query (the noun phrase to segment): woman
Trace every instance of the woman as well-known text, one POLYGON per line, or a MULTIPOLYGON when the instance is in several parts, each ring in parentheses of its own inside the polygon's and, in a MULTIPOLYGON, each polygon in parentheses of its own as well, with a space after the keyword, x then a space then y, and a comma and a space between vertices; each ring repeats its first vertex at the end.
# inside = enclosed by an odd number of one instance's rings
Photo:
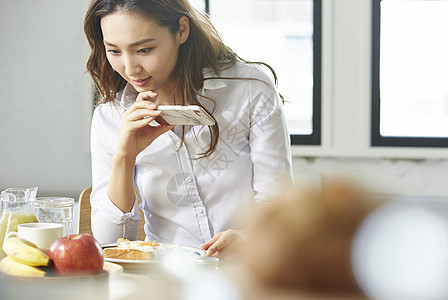
POLYGON ((99 242, 113 242, 119 237, 135 239, 140 218, 134 184, 142 200, 141 207, 144 213, 146 239, 200 247, 208 251, 208 255, 223 256, 233 252, 242 242, 242 234, 236 221, 238 213, 253 202, 261 202, 277 192, 279 182, 291 182, 291 162, 289 140, 281 104, 273 79, 265 71, 262 65, 243 61, 225 45, 208 19, 193 9, 187 0, 93 0, 85 17, 85 33, 92 49, 87 67, 97 86, 102 99, 93 116, 91 132, 91 144, 93 191, 91 196, 92 212, 92 229, 99 242), (211 126, 181 126, 159 125, 155 120, 160 114, 157 104, 199 105, 209 112, 217 122, 211 126))

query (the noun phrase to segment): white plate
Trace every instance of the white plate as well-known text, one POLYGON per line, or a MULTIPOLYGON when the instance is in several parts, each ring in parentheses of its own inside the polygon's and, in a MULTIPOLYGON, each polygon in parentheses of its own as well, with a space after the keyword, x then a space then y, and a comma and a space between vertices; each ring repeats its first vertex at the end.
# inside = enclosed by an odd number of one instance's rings
MULTIPOLYGON (((111 258, 106 258, 105 256, 104 260, 110 262, 116 263, 122 266, 126 270, 149 270, 160 262, 159 260, 130 260, 111 258)), ((191 258, 199 257, 197 258, 206 256, 206 251, 196 248, 187 246, 177 245, 173 244, 172 246, 180 250, 187 255, 191 254, 191 258)), ((106 248, 115 247, 117 244, 102 244, 101 247, 106 248)), ((159 244, 165 246, 169 246, 172 244, 159 244)))

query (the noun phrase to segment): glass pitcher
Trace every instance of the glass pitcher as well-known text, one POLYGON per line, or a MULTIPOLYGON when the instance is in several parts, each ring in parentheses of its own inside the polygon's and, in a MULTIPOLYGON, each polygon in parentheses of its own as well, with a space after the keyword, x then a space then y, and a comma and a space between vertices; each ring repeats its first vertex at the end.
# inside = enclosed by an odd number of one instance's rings
POLYGON ((37 223, 38 221, 34 209, 34 202, 37 192, 38 187, 33 187, 31 188, 9 188, 3 191, 0 196, 1 201, 0 204, 1 208, 0 229, 0 258, 5 255, 2 249, 4 239, 7 233, 13 231, 17 231, 17 225, 24 223, 37 223))

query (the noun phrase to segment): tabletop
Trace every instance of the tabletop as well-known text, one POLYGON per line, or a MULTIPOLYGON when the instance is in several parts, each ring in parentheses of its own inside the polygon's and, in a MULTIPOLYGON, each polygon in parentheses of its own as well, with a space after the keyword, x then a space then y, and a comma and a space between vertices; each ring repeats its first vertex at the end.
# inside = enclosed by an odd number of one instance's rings
POLYGON ((305 291, 298 289, 290 289, 267 287, 255 282, 241 266, 224 266, 219 269, 183 265, 177 272, 172 269, 159 265, 147 270, 127 270, 113 264, 109 264, 107 275, 72 278, 11 278, 0 274, 0 299, 4 300, 29 299, 99 300, 154 299, 190 299, 199 300, 203 299, 244 300, 256 299, 261 300, 281 300, 304 299, 317 300, 326 299, 363 300, 367 298, 358 291, 344 292, 305 291))

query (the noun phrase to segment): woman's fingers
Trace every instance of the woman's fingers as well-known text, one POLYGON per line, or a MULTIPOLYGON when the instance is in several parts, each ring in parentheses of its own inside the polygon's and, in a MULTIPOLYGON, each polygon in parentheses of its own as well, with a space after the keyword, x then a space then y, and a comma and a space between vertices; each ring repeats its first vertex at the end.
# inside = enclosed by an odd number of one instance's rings
POLYGON ((119 144, 122 149, 123 153, 128 153, 137 154, 151 144, 159 136, 175 126, 151 126, 150 123, 156 119, 162 112, 157 110, 158 100, 158 94, 152 91, 148 91, 139 94, 136 100, 129 109, 122 113, 122 123, 120 133, 120 142, 119 144))
POLYGON ((230 254, 238 250, 242 242, 242 239, 236 230, 227 230, 227 231, 221 232, 217 234, 209 241, 201 246, 202 249, 207 250, 207 255, 210 256, 222 257, 230 254))
POLYGON ((137 121, 143 119, 147 119, 151 117, 155 119, 155 118, 161 114, 161 111, 153 110, 155 109, 150 109, 142 108, 129 113, 126 117, 128 121, 137 121))
POLYGON ((211 240, 201 246, 202 249, 207 250, 207 255, 222 258, 228 258, 237 253, 241 250, 244 245, 243 232, 239 230, 234 230, 230 229, 222 232, 217 233, 211 240))
POLYGON ((154 136, 157 137, 166 132, 170 130, 176 126, 172 125, 160 125, 158 126, 154 126, 153 128, 154 136))
POLYGON ((208 256, 217 257, 221 259, 228 258, 235 254, 238 250, 238 248, 231 244, 228 245, 228 246, 221 249, 218 251, 212 253, 214 254, 207 254, 208 256))
POLYGON ((214 244, 219 238, 223 233, 224 232, 220 232, 218 233, 214 236, 207 242, 201 245, 201 249, 206 250, 208 250, 210 246, 214 244))
POLYGON ((132 131, 136 131, 137 130, 148 126, 155 118, 150 116, 150 117, 134 121, 133 121, 129 123, 128 128, 132 130, 132 131))
POLYGON ((157 93, 150 91, 146 91, 148 92, 143 92, 138 95, 136 100, 132 106, 125 112, 123 114, 123 120, 131 122, 139 121, 146 118, 150 122, 158 116, 159 116, 161 112, 156 110, 158 105, 157 102, 158 102, 156 98, 158 97, 157 93))
POLYGON ((142 109, 152 110, 156 110, 158 105, 151 101, 135 101, 133 105, 126 111, 125 110, 124 114, 131 114, 135 111, 142 109))
POLYGON ((232 252, 232 247, 231 242, 228 236, 226 235, 222 235, 213 245, 208 248, 207 252, 207 256, 223 257, 227 252, 228 253, 232 252))
POLYGON ((152 91, 147 91, 145 92, 141 92, 137 97, 136 102, 142 101, 145 100, 149 100, 154 99, 155 101, 158 96, 158 94, 156 92, 152 91))

